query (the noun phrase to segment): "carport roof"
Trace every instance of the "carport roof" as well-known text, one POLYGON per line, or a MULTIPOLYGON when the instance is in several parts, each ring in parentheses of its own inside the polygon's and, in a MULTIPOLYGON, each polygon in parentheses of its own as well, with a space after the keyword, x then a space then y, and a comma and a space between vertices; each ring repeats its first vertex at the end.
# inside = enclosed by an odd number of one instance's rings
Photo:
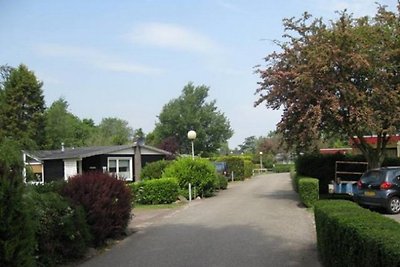
MULTIPOLYGON (((135 142, 134 144, 113 146, 98 146, 88 147, 66 148, 63 150, 48 150, 28 151, 24 151, 25 154, 39 160, 49 160, 62 159, 81 158, 85 158, 98 155, 111 153, 131 148, 135 149, 137 145, 135 142)), ((161 155, 170 155, 170 152, 153 147, 145 145, 140 146, 161 155)))

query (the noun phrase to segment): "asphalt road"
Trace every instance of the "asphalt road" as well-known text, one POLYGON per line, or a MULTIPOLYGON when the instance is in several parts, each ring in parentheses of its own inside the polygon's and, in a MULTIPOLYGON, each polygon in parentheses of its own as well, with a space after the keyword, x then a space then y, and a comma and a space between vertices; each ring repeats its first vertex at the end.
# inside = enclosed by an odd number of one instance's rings
POLYGON ((119 243, 109 250, 95 257, 81 265, 86 267, 149 266, 230 266, 321 266, 317 258, 316 239, 312 214, 299 205, 298 196, 292 191, 288 174, 270 174, 256 177, 241 183, 230 184, 230 188, 220 193, 215 197, 207 199, 194 201, 186 207, 145 227, 138 227, 137 232, 119 243))

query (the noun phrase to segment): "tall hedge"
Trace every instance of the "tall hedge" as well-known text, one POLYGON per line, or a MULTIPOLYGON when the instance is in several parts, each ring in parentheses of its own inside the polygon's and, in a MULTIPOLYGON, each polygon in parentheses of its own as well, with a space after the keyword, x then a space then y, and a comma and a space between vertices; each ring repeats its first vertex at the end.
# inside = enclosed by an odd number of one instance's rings
POLYGON ((317 234, 317 240, 319 255, 323 265, 327 267, 355 266, 400 266, 400 224, 392 219, 383 216, 379 214, 360 207, 353 202, 341 200, 325 200, 316 202, 314 210, 317 234))
POLYGON ((24 191, 25 187, 23 181, 22 173, 23 167, 20 151, 15 143, 4 140, 0 142, 0 266, 16 267, 23 266, 34 266, 35 262, 33 254, 36 246, 36 242, 34 234, 35 226, 31 211, 27 202, 24 198, 24 191))
POLYGON ((252 175, 253 169, 255 168, 254 163, 250 160, 245 159, 243 162, 244 162, 244 177, 246 178, 250 178, 252 175))
POLYGON ((244 180, 245 176, 245 165, 244 160, 242 157, 238 156, 225 156, 227 157, 222 157, 220 161, 223 161, 227 163, 227 171, 229 175, 231 175, 233 171, 234 179, 237 180, 244 180))

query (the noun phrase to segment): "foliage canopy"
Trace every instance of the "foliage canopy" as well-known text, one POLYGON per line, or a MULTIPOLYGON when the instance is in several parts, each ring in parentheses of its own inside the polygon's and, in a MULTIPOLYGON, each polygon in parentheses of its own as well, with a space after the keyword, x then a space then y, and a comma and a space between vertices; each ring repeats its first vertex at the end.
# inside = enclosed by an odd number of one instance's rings
POLYGON ((188 130, 196 130, 197 136, 194 142, 195 150, 203 155, 207 155, 215 152, 233 135, 233 131, 228 120, 223 113, 218 110, 216 106, 216 101, 207 102, 209 87, 205 86, 194 86, 191 82, 183 88, 182 93, 178 98, 172 100, 164 106, 158 118, 159 120, 153 133, 154 137, 154 142, 159 145, 168 139, 168 147, 174 146, 171 143, 176 143, 180 153, 190 154, 191 148, 190 141, 187 137, 188 130))
POLYGON ((42 90, 42 83, 38 80, 33 72, 29 70, 26 66, 21 64, 18 68, 11 68, 3 66, 0 71, 2 79, 0 90, 0 137, 6 137, 19 142, 23 148, 30 149, 34 149, 40 147, 44 141, 44 113, 45 107, 44 98, 42 90))
POLYGON ((307 12, 299 19, 284 19, 286 41, 278 44, 282 51, 272 53, 265 58, 266 66, 257 68, 261 79, 256 93, 260 96, 254 105, 263 103, 268 107, 274 109, 283 108, 283 115, 277 130, 282 133, 287 144, 302 152, 308 149, 323 135, 338 135, 352 138, 367 159, 371 167, 377 167, 382 163, 386 146, 391 134, 398 133, 400 128, 400 59, 400 4, 396 13, 389 11, 380 5, 374 18, 366 17, 355 18, 343 11, 338 20, 325 24, 321 18, 313 19, 307 12), (376 147, 369 145, 363 137, 369 135, 377 135, 378 143, 376 147))

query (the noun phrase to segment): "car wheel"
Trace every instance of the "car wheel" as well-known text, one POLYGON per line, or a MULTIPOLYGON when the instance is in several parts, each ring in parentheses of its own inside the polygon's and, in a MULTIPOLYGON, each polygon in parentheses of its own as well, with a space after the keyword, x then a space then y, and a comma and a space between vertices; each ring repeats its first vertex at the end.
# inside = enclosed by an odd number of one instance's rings
POLYGON ((392 197, 391 197, 388 202, 387 211, 392 214, 396 214, 400 212, 400 198, 396 196, 392 197))

